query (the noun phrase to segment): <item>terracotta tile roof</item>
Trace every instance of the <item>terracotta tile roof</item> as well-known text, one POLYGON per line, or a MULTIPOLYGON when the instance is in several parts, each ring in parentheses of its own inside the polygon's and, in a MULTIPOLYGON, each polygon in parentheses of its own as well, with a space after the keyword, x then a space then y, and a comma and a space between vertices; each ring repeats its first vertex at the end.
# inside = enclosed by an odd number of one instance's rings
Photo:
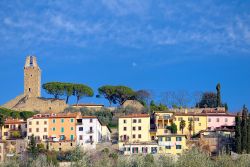
POLYGON ((24 124, 27 122, 22 119, 9 119, 9 118, 5 120, 4 124, 24 124))
POLYGON ((56 118, 77 118, 75 117, 82 115, 79 113, 61 113, 55 114, 51 113, 53 114, 37 114, 32 117, 34 119, 41 119, 56 118))
POLYGON ((79 118, 84 118, 82 119, 87 118, 85 119, 90 118, 98 118, 95 116, 83 116, 79 118))
POLYGON ((149 114, 131 114, 129 115, 121 116, 118 118, 137 118, 146 117, 150 117, 149 114))
POLYGON ((225 113, 197 113, 191 112, 185 113, 179 112, 181 113, 174 113, 175 116, 224 116, 235 117, 236 115, 237 114, 225 113))

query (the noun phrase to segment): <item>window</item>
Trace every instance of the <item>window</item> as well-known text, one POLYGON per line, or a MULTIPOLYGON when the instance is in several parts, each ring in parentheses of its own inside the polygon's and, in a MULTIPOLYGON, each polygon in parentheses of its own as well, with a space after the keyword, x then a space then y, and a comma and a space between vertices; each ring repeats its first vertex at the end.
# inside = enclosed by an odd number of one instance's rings
POLYGON ((44 128, 44 132, 47 132, 47 128, 44 128))
POLYGON ((39 132, 39 128, 36 128, 36 132, 39 132))
POLYGON ((171 149, 171 146, 165 146, 166 149, 171 149))
POLYGON ((125 127, 123 127, 123 130, 126 131, 128 129, 125 127))
POLYGON ((44 121, 44 125, 47 125, 47 121, 44 121))
POLYGON ((29 128, 29 132, 31 133, 32 132, 32 128, 29 128))
POLYGON ((136 138, 136 135, 134 133, 133 138, 136 138))
POLYGON ((208 122, 211 122, 211 118, 208 118, 208 122))
POLYGON ((138 138, 141 138, 141 134, 138 134, 138 138))
POLYGON ((141 123, 141 119, 140 120, 139 118, 138 123, 141 123))
POLYGON ((30 120, 29 125, 32 125, 32 122, 30 120))
POLYGON ((162 137, 159 137, 159 141, 163 141, 162 137))
POLYGON ((43 135, 43 139, 47 139, 48 138, 47 135, 43 135))
POLYGON ((216 122, 220 122, 220 119, 218 118, 217 117, 216 122))
POLYGON ((166 137, 166 141, 171 141, 171 137, 166 137))
POLYGON ((72 124, 74 121, 74 119, 72 117, 71 120, 72 124))
POLYGON ((180 117, 179 116, 178 121, 182 121, 183 119, 184 118, 180 117))
POLYGON ((188 117, 188 121, 192 121, 194 119, 192 117, 188 117))
POLYGON ((54 123, 57 121, 54 119, 51 121, 54 123))
POLYGON ((73 126, 72 128, 71 126, 71 130, 74 130, 73 126))
POLYGON ((134 132, 136 129, 136 127, 133 127, 134 132))
POLYGON ((129 146, 127 149, 127 151, 130 151, 131 150, 129 146))
POLYGON ((176 145, 176 149, 181 149, 183 147, 180 145, 176 145))
POLYGON ((39 125, 39 121, 36 121, 36 125, 39 125))
POLYGON ((90 123, 94 122, 93 121, 93 119, 90 119, 90 123))
POLYGON ((54 127, 51 129, 54 131, 57 129, 54 127))
POLYGON ((182 137, 176 137, 176 141, 182 141, 182 137))
POLYGON ((79 131, 83 131, 83 127, 79 127, 79 131))
POLYGON ((141 126, 140 127, 139 125, 138 130, 141 130, 141 126))
POLYGON ((70 140, 74 140, 74 135, 70 135, 70 140))
POLYGON ((194 118, 195 121, 199 121, 199 118, 197 117, 198 118, 194 118))
POLYGON ((64 127, 61 127, 61 131, 63 134, 64 130, 64 127))
POLYGON ((60 138, 60 140, 65 140, 65 136, 63 135, 61 135, 60 138))
POLYGON ((228 118, 225 118, 225 122, 228 122, 228 118))
POLYGON ((199 126, 201 126, 201 123, 199 123, 199 126))
POLYGON ((124 125, 126 123, 128 122, 125 120, 123 120, 124 125))
POLYGON ((64 123, 64 119, 61 119, 61 123, 64 123))
POLYGON ((138 121, 135 119, 133 119, 133 123, 136 123, 138 121))
POLYGON ((83 140, 83 136, 81 135, 79 135, 79 140, 83 140))

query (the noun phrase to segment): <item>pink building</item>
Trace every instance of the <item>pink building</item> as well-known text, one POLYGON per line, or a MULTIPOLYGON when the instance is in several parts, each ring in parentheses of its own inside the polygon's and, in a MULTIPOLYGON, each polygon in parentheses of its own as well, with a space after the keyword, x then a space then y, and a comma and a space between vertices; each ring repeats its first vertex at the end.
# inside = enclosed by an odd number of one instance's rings
POLYGON ((235 116, 236 116, 235 114, 221 113, 207 113, 207 124, 208 130, 213 130, 220 127, 225 126, 235 126, 235 116))

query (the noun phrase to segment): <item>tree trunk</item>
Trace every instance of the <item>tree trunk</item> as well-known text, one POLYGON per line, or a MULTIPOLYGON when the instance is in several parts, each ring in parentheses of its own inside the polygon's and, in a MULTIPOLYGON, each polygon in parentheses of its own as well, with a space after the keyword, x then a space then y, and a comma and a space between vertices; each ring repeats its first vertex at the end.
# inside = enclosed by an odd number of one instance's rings
POLYGON ((68 104, 69 96, 67 96, 66 100, 66 104, 68 104))

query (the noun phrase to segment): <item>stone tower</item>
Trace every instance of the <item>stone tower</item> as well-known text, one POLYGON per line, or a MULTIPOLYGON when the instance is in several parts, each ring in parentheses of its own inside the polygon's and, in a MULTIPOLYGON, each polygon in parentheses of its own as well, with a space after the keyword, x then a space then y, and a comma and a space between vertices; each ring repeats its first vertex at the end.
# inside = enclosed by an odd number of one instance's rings
POLYGON ((40 97, 41 95, 41 71, 37 63, 36 58, 35 56, 27 56, 24 68, 24 95, 28 95, 30 97, 40 97))

